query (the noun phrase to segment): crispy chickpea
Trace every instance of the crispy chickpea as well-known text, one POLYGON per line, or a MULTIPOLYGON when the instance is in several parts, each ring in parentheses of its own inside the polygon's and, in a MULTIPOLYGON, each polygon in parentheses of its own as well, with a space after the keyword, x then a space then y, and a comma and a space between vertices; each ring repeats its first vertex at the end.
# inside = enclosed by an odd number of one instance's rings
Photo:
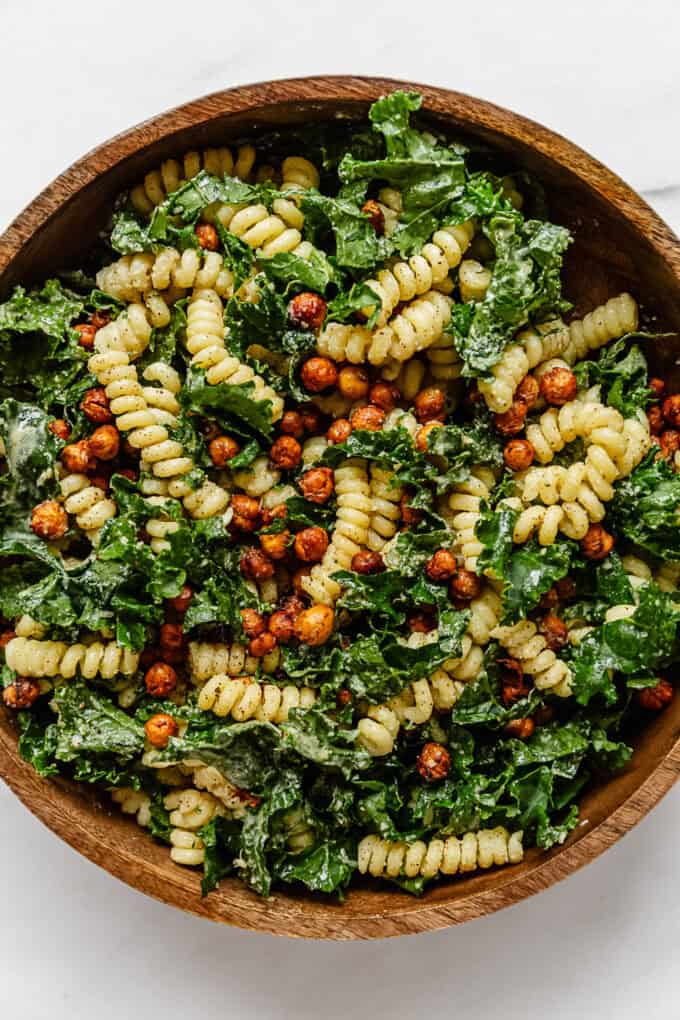
POLYGON ((446 398, 444 392, 439 388, 435 386, 431 386, 420 391, 416 396, 414 402, 414 413, 419 423, 423 424, 435 420, 443 420, 445 413, 446 398))
POLYGON ((536 726, 546 725, 555 719, 556 713, 554 707, 550 705, 543 705, 536 709, 532 717, 536 726))
POLYGON ((421 522, 423 518, 422 511, 410 507, 410 502, 412 495, 408 493, 404 493, 400 499, 400 508, 402 521, 405 527, 415 526, 421 522))
POLYGON ((247 533, 255 531, 259 525, 260 511, 260 505, 258 500, 252 497, 241 494, 235 494, 232 498, 230 506, 233 512, 231 527, 239 531, 247 533))
POLYGON ((108 461, 114 459, 118 454, 120 446, 120 435, 116 428, 112 425, 104 425, 97 428, 89 438, 88 443, 90 451, 94 457, 100 460, 108 461))
POLYGON ((353 697, 351 691, 346 688, 340 688, 336 694, 336 703, 338 708, 341 709, 346 707, 352 703, 353 697))
POLYGON ((680 447, 680 432, 674 429, 666 429, 659 438, 659 444, 662 455, 665 459, 670 459, 673 455, 680 447))
POLYGON ((318 604, 306 609, 295 619, 294 631, 295 637, 302 642, 313 647, 319 646, 325 643, 331 635, 334 624, 334 614, 333 609, 324 605, 318 604))
POLYGON ((647 415, 650 431, 654 435, 660 434, 664 428, 664 417, 660 406, 655 405, 648 408, 646 413, 647 415))
POLYGON ((291 532, 286 529, 278 533, 266 534, 260 534, 259 539, 260 545, 264 553, 273 560, 278 561, 284 559, 287 553, 291 537, 291 532))
POLYGON ((533 446, 528 440, 518 439, 511 439, 505 446, 503 450, 504 461, 507 467, 514 471, 523 471, 529 468, 533 461, 535 452, 533 446))
POLYGON ((412 633, 428 633, 435 629, 437 625, 437 618, 435 613, 430 610, 419 610, 408 616, 407 625, 412 633))
POLYGON ((277 639, 271 631, 267 631, 262 634, 250 640, 248 648, 249 654, 257 658, 262 658, 271 652, 276 647, 277 639))
POLYGON ((292 577, 292 581, 293 589, 297 596, 302 596, 306 594, 302 586, 302 582, 309 577, 311 571, 311 567, 303 567, 301 566, 296 569, 292 577))
POLYGON ((334 421, 326 432, 326 439, 333 444, 340 444, 345 442, 349 437, 352 432, 352 426, 349 419, 341 418, 334 421))
POLYGON ((252 638, 256 637, 265 632, 266 624, 264 617, 258 612, 251 608, 248 608, 240 610, 241 625, 247 637, 252 638))
POLYGON ((0 650, 4 649, 9 643, 12 640, 17 636, 15 630, 10 629, 2 632, 0 636, 0 650))
POLYGON ((532 375, 527 375, 520 383, 514 395, 514 400, 525 404, 527 408, 531 408, 536 402, 539 396, 540 389, 537 381, 532 375))
POLYGON ((63 419, 54 419, 48 426, 49 431, 55 435, 61 440, 65 441, 69 438, 71 430, 67 422, 63 419))
POLYGON ((291 640, 294 634, 295 615, 282 609, 274 612, 269 619, 268 628, 278 643, 282 644, 286 644, 291 640))
POLYGON ((298 440, 291 436, 284 435, 279 437, 273 444, 270 450, 270 461, 278 468, 284 470, 291 470, 298 466, 302 458, 302 449, 298 440))
POLYGON ((297 411, 288 410, 284 413, 279 425, 279 430, 285 435, 290 435, 299 440, 304 434, 303 416, 297 411))
POLYGON ((61 452, 61 460, 68 472, 84 474, 91 470, 94 466, 94 458, 87 440, 82 440, 65 446, 61 452))
POLYGON ((169 600, 170 606, 178 613, 183 614, 187 611, 193 596, 193 590, 189 585, 184 584, 179 595, 169 600))
POLYGON ((353 571, 360 574, 374 574, 382 572, 386 569, 384 561, 381 555, 377 552, 366 550, 359 550, 352 558, 350 568, 353 571))
POLYGON ((526 740, 530 738, 536 728, 532 717, 526 717, 512 720, 504 726, 504 732, 509 736, 521 740, 526 740))
POLYGON ((516 685, 524 683, 524 675, 521 662, 516 658, 508 656, 497 660, 497 664, 501 672, 501 680, 503 684, 512 684, 516 685))
POLYGON ((212 224, 206 223, 201 223, 196 225, 194 232, 202 249, 213 252, 218 250, 219 244, 219 237, 216 229, 212 224))
POLYGON ((494 415, 495 426, 498 432, 502 435, 510 436, 519 434, 524 429, 526 416, 528 408, 524 402, 515 400, 508 411, 494 415))
POLYGON ((62 505, 55 501, 49 500, 42 503, 33 508, 31 515, 31 529, 38 537, 47 540, 56 540, 63 537, 68 529, 68 516, 62 505))
POLYGON ((158 748, 163 748, 167 747, 170 737, 176 737, 179 731, 178 725, 174 718, 166 713, 157 713, 149 718, 144 725, 144 728, 147 739, 152 746, 158 748))
POLYGON ((660 400, 665 396, 666 386, 664 381, 657 377, 651 377, 648 382, 648 386, 655 398, 655 399, 660 400))
POLYGON ((369 378, 367 372, 362 367, 351 365, 347 365, 340 370, 338 376, 338 388, 341 394, 348 399, 353 400, 360 400, 367 396, 369 389, 369 378))
POLYGON ((320 527, 312 526, 304 529, 296 534, 294 544, 294 551, 297 558, 306 563, 317 563, 322 559, 328 547, 329 543, 327 532, 320 527))
POLYGON ((175 623, 165 623, 161 625, 159 633, 159 644, 161 649, 164 654, 174 654, 181 653, 184 643, 184 639, 183 630, 181 624, 175 623))
POLYGON ((458 568, 452 578, 450 584, 450 593, 452 598, 467 601, 474 599, 481 593, 481 582, 477 575, 472 571, 462 568, 458 568))
POLYGON ((288 306, 288 316, 292 324, 299 328, 308 329, 315 331, 319 330, 323 324, 327 309, 327 303, 321 295, 311 292, 302 292, 292 299, 288 306))
POLYGON ((306 607, 305 602, 297 595, 288 595, 280 603, 279 609, 296 618, 306 607))
POLYGON ((145 685, 149 694, 156 697, 165 697, 173 691, 177 684, 177 675, 173 667, 164 662, 155 662, 146 672, 144 678, 145 685))
POLYGON ((575 374, 569 368, 557 366, 544 374, 540 381, 540 393, 549 404, 560 406, 575 399, 578 387, 575 374))
POLYGON ((302 421, 303 428, 306 433, 317 434, 321 429, 322 415, 320 410, 312 403, 307 403, 300 406, 299 411, 302 421))
POLYGON ((95 336, 97 331, 96 327, 91 323, 87 323, 85 324, 78 324, 73 327, 78 334, 78 342, 80 346, 87 350, 92 350, 94 347, 95 336))
POLYGON ((574 598, 577 593, 576 583, 570 577, 565 577, 555 582, 555 588, 559 599, 565 601, 574 598))
POLYGON ((247 578, 253 580, 268 580, 274 575, 274 562, 259 549, 249 548, 244 551, 240 561, 240 568, 243 575, 247 578))
POLYGON ((384 424, 386 415, 383 409, 371 404, 355 409, 350 416, 350 422, 353 429, 357 430, 376 431, 380 431, 384 424))
POLYGON ((300 375, 302 383, 306 390, 312 393, 319 393, 337 385, 338 377, 338 371, 336 365, 331 359, 316 355, 309 358, 302 366, 300 375))
POLYGON ((636 699, 639 705, 645 710, 657 712, 663 709, 673 700, 674 692, 671 684, 668 680, 662 679, 653 687, 644 688, 636 692, 636 699))
POLYGON ((86 418, 91 422, 99 425, 111 423, 114 419, 114 417, 110 410, 109 400, 103 387, 95 387, 87 390, 81 402, 80 406, 86 418))
POLYGON ((521 680, 517 682, 511 681, 503 683, 501 689, 501 699, 505 707, 509 707, 518 700, 528 695, 529 689, 527 685, 521 680))
POLYGON ((284 519, 287 515, 287 509, 285 504, 281 504, 273 508, 261 508, 261 518, 262 526, 265 527, 270 526, 275 519, 284 519))
POLYGON ((385 227, 385 218, 382 210, 378 202, 373 199, 369 199, 362 205, 361 212, 368 217, 368 219, 376 233, 380 236, 384 235, 385 227))
POLYGON ((210 440, 208 447, 208 452, 212 462, 217 468, 224 468, 232 458, 238 454, 240 450, 239 444, 231 437, 227 435, 218 435, 210 440))
POLYGON ((451 756, 449 752, 443 745, 433 742, 427 742, 419 753, 416 763, 416 767, 421 777, 427 782, 433 782, 446 778, 451 768, 451 756))
POLYGON ((680 394, 674 394, 669 396, 663 401, 662 410, 663 415, 668 424, 675 428, 680 427, 680 394))
POLYGON ((370 403, 376 405, 386 412, 393 410, 401 398, 401 393, 397 387, 393 384, 385 381, 378 381, 371 386, 369 393, 369 399, 370 403))
POLYGON ((302 475, 299 484, 304 498, 310 502, 320 505, 326 503, 332 495, 334 490, 334 474, 332 469, 327 467, 311 468, 302 475))
POLYGON ((601 524, 591 524, 586 534, 580 542, 581 550, 586 558, 597 561, 605 559, 611 551, 614 545, 614 539, 612 535, 607 532, 601 524))
POLYGON ((569 632, 565 623, 557 616, 553 614, 547 614, 543 619, 540 628, 548 646, 551 650, 556 652, 563 648, 568 642, 569 638, 569 632))
POLYGON ((429 438, 432 432, 436 430, 444 427, 442 422, 438 421, 431 421, 420 427, 415 438, 415 446, 418 451, 422 453, 427 453, 429 446, 429 438))
POLYGON ((221 429, 217 422, 207 419, 202 419, 200 422, 199 427, 201 434, 206 440, 208 443, 221 434, 221 429))
POLYGON ((557 606, 559 599, 557 590, 555 586, 552 586, 548 591, 543 594, 538 604, 538 609, 551 610, 557 606))
POLYGON ((111 317, 110 313, 102 309, 98 309, 91 314, 90 319, 91 325, 97 330, 101 329, 111 321, 111 317))
POLYGON ((40 684, 38 680, 31 678, 17 677, 14 682, 4 689, 2 695, 3 701, 6 707, 17 710, 26 709, 32 706, 40 695, 40 684))
POLYGON ((452 552, 442 548, 437 550, 425 566, 425 574, 430 580, 438 583, 447 581, 453 578, 458 571, 456 559, 452 552))

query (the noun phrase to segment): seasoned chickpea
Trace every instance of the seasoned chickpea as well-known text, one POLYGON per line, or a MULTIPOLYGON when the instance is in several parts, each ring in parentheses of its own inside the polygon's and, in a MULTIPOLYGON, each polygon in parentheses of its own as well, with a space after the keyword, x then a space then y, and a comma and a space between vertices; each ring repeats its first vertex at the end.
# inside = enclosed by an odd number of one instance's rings
POLYGON ((532 717, 526 717, 513 720, 506 724, 503 731, 509 736, 521 740, 526 740, 530 738, 536 728, 532 717))
POLYGON ((425 566, 425 573, 428 578, 435 582, 442 582, 447 581, 454 577, 458 571, 456 559, 451 551, 444 548, 437 550, 425 566))
POLYGON ((91 470, 94 466, 94 457, 91 451, 87 440, 82 440, 65 446, 61 452, 61 460, 68 472, 84 474, 91 470))
POLYGON ((651 377, 648 382, 648 386, 655 398, 655 399, 660 400, 665 396, 666 386, 664 381, 657 377, 651 377))
POLYGON ((557 366, 544 374, 540 381, 540 393, 549 404, 560 406, 575 399, 578 387, 575 374, 569 368, 557 366))
POLYGON ((663 402, 662 409, 663 415, 668 424, 675 428, 680 427, 680 394, 669 395, 663 402))
POLYGON ((302 383, 306 390, 313 393, 319 393, 337 385, 338 377, 338 371, 334 362, 328 358, 316 355, 309 358, 302 366, 300 375, 302 383))
POLYGON ((324 644, 331 636, 334 624, 334 613, 331 607, 318 604, 302 611, 295 621, 294 632, 297 639, 306 644, 315 647, 324 644))
POLYGON ((212 462, 217 468, 224 468, 232 458, 236 456, 240 451, 240 446, 233 438, 227 435, 218 435, 210 440, 208 447, 208 452, 212 462))
POLYGON ((240 561, 240 568, 242 573, 246 578, 257 581, 270 579, 274 573, 274 562, 259 549, 249 548, 244 551, 240 561))
POLYGON ((422 511, 410 507, 410 502, 412 495, 408 493, 404 493, 401 498, 399 503, 400 507, 402 521, 405 527, 415 526, 421 522, 423 518, 422 511))
POLYGON ((193 590, 189 585, 184 584, 179 595, 169 600, 169 603, 176 612, 182 614, 186 613, 193 596, 193 590))
POLYGON ((306 607, 306 603, 297 595, 292 594, 285 597, 280 604, 279 609, 296 618, 306 607))
POLYGON ((284 413, 279 425, 279 430, 285 435, 290 435, 299 440, 304 434, 304 430, 303 417, 301 412, 289 410, 284 413))
POLYGON ((437 617, 435 612, 431 610, 419 610, 408 616, 407 624, 411 632, 418 633, 429 633, 437 627, 437 617))
POLYGON ((481 593, 481 582, 478 576, 472 571, 462 568, 458 568, 451 579, 450 586, 450 593, 452 598, 467 601, 475 598, 481 593))
POLYGON ((159 645, 164 659, 171 658, 175 660, 181 659, 184 647, 184 639, 183 630, 181 624, 175 623, 165 623, 161 625, 159 635, 159 645))
POLYGON ((178 725, 174 718, 166 713, 157 713, 149 718, 144 725, 144 728, 147 739, 152 746, 158 748, 163 748, 167 747, 170 737, 176 737, 179 731, 178 725))
POLYGON ((361 209, 362 213, 367 216, 372 227, 379 236, 383 235, 385 231, 385 219, 384 214, 377 200, 369 199, 363 205, 361 209))
POLYGON ((289 642, 294 635, 295 615, 282 609, 274 612, 269 620, 268 629, 278 643, 285 644, 289 642))
POLYGON ((39 537, 45 540, 55 540, 63 537, 68 529, 68 516, 62 505, 55 501, 50 500, 42 503, 33 508, 31 516, 31 530, 39 537))
POLYGON ((369 394, 369 399, 370 403, 376 405, 386 412, 393 410, 401 398, 401 393, 397 387, 390 382, 380 381, 373 384, 370 389, 369 394))
POLYGON ((432 386, 421 390, 416 396, 414 402, 414 412, 417 419, 421 424, 435 420, 443 420, 445 416, 445 411, 446 399, 444 392, 438 387, 432 386))
POLYGON ((212 224, 204 223, 196 224, 195 230, 195 234, 201 247, 205 250, 214 252, 218 250, 219 244, 219 237, 216 229, 212 224))
POLYGON ((664 430, 664 419, 661 407, 657 405, 648 408, 646 413, 648 419, 650 431, 653 435, 658 435, 664 430))
POLYGON ((260 545, 264 553, 273 560, 278 561, 284 559, 287 553, 291 538, 291 532, 286 529, 278 533, 266 534, 260 534, 259 539, 260 545))
POLYGON ((262 658, 271 652, 276 646, 277 640, 274 634, 270 631, 265 631, 264 633, 251 639, 248 646, 249 654, 257 658, 262 658))
POLYGON ((11 629, 4 631, 0 635, 0 649, 4 649, 9 643, 12 640, 17 636, 15 631, 11 629))
POLYGON ((555 582, 555 588, 559 598, 560 599, 565 601, 574 598, 577 593, 576 583, 570 577, 565 577, 555 582))
POLYGON ((433 431, 444 427, 442 422, 438 421, 431 421, 421 427, 416 434, 415 442, 415 446, 418 451, 424 453, 428 453, 429 443, 429 438, 433 431))
POLYGON ((111 315, 106 311, 102 309, 98 309, 90 315, 90 322, 96 331, 102 328, 111 321, 111 315))
POLYGON ((504 461, 507 467, 514 471, 523 471, 529 468, 533 461, 535 452, 533 446, 528 440, 520 439, 513 439, 506 444, 503 450, 504 461))
POLYGON ((659 438, 659 444, 663 458, 670 459, 674 453, 680 449, 680 432, 674 429, 666 429, 659 438))
POLYGON ((340 370, 338 376, 338 388, 341 394, 348 399, 353 400, 359 400, 366 397, 369 391, 369 378, 367 373, 363 368, 351 365, 347 365, 340 370))
POLYGON ((18 710, 30 708, 35 702, 40 694, 40 684, 38 680, 31 678, 17 677, 12 684, 4 688, 2 695, 5 706, 12 709, 18 710))
POLYGON ((235 494, 232 498, 230 505, 233 513, 230 527, 238 531, 249 533, 255 531, 259 525, 260 513, 260 505, 258 500, 253 497, 240 494, 235 494))
POLYGON ((384 424, 386 415, 383 409, 371 404, 355 409, 350 416, 350 422, 353 429, 357 430, 380 431, 384 424))
POLYGON ((144 678, 145 685, 147 690, 150 695, 158 697, 165 697, 175 689, 177 684, 177 674, 170 664, 163 662, 155 662, 146 672, 144 678))
POLYGON ((111 423, 114 419, 114 417, 110 410, 109 400, 103 387, 95 387, 87 390, 81 402, 80 406, 86 418, 91 422, 99 425, 111 423))
POLYGON ((525 404, 527 408, 531 408, 536 402, 539 396, 540 388, 536 379, 532 375, 527 375, 520 383, 514 395, 514 400, 525 404))
POLYGON ((118 454, 120 446, 120 435, 114 425, 104 425, 97 428, 89 438, 88 443, 91 454, 99 460, 109 461, 115 458, 118 454))
POLYGON ((552 586, 548 591, 543 594, 538 604, 538 609, 551 610, 557 606, 559 599, 558 593, 556 587, 552 586))
POLYGON ((614 547, 614 539, 612 535, 607 532, 601 524, 591 524, 585 536, 581 539, 580 544, 583 553, 586 558, 597 561, 606 558, 614 547))
POLYGON ((668 680, 662 679, 653 687, 645 688, 637 691, 636 700, 641 707, 648 711, 659 711, 666 707, 673 700, 674 692, 671 684, 668 680))
POLYGON ((296 534, 294 544, 294 551, 297 558, 306 563, 315 563, 320 561, 323 557, 329 545, 329 541, 327 533, 322 528, 315 526, 304 528, 296 534))
POLYGON ((327 467, 322 467, 311 469, 303 474, 299 482, 300 488, 305 499, 316 504, 324 504, 330 499, 334 490, 334 474, 332 469, 327 467))
POLYGON ((64 441, 65 441, 69 438, 71 430, 67 422, 63 419, 54 419, 48 426, 49 431, 64 441))
POLYGON ((252 608, 240 609, 241 623, 244 633, 250 638, 256 637, 265 632, 266 626, 266 622, 263 616, 258 612, 252 608))
POLYGON ((284 470, 291 470, 298 466, 302 458, 302 449, 298 440, 291 436, 285 435, 280 437, 275 441, 270 450, 270 458, 272 463, 278 468, 284 470))
POLYGON ((78 324, 73 327, 75 331, 79 334, 78 338, 78 342, 80 346, 87 350, 92 350, 94 347, 95 337, 97 330, 93 323, 88 323, 86 324, 78 324))
POLYGON ((334 421, 326 432, 326 437, 329 442, 333 444, 340 444, 345 442, 349 437, 352 432, 352 426, 349 419, 341 418, 334 421))
POLYGON ((320 410, 313 403, 308 403, 300 406, 299 411, 302 421, 303 428, 306 433, 315 434, 319 433, 321 430, 322 415, 320 410))
POLYGON ((560 618, 553 614, 547 614, 543 619, 540 628, 548 646, 553 651, 558 651, 567 645, 569 638, 569 632, 567 626, 560 618))
POLYGON ((287 509, 285 504, 281 504, 271 509, 267 508, 261 508, 261 519, 263 527, 268 527, 275 519, 284 519, 287 515, 287 509))
POLYGON ((302 292, 292 299, 288 307, 288 316, 292 324, 300 328, 316 331, 322 327, 327 312, 327 304, 323 297, 313 292, 302 292))
POLYGON ((336 700, 337 707, 341 709, 346 707, 353 702, 353 696, 350 690, 346 688, 342 688, 337 691, 336 700))
POLYGON ((386 569, 384 561, 381 555, 377 552, 366 550, 361 550, 352 557, 350 569, 355 572, 361 574, 373 574, 382 572, 386 569))
POLYGON ((526 416, 528 408, 524 402, 515 400, 508 411, 494 415, 495 426, 497 430, 502 435, 516 435, 524 429, 526 416))
POLYGON ((433 742, 427 742, 423 747, 416 761, 416 768, 423 779, 427 782, 433 782, 446 778, 451 768, 451 756, 449 752, 443 745, 433 742))

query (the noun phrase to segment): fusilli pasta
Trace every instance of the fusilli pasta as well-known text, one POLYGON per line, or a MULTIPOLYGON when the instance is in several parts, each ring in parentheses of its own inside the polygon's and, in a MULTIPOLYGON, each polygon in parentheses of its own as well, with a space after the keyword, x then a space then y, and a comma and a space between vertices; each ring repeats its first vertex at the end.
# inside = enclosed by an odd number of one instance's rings
POLYGON ((510 834, 503 826, 496 829, 465 833, 460 839, 453 836, 443 839, 434 839, 427 843, 419 841, 409 844, 405 842, 384 840, 376 835, 365 836, 359 843, 357 856, 359 873, 375 877, 394 878, 401 876, 412 878, 419 875, 430 878, 439 874, 450 875, 518 862, 523 860, 522 831, 510 834))

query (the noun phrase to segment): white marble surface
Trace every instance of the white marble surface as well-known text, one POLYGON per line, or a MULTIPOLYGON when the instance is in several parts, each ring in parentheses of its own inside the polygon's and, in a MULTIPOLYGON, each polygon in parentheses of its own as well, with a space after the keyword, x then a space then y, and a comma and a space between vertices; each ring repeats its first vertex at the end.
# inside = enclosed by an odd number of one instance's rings
MULTIPOLYGON (((680 886, 675 853, 680 816, 680 791, 672 792, 651 816, 599 861, 539 897, 499 914, 447 932, 369 944, 338 945, 280 940, 212 926, 145 899, 82 859, 44 829, 3 787, 0 791, 3 912, 0 927, 0 1004, 13 1020, 109 1020, 146 1015, 195 1015, 204 1020, 253 1017, 402 1018, 456 1015, 563 1020, 585 1016, 658 1019, 678 1016, 674 960, 680 932, 677 908, 680 886)), ((678 130, 680 6, 673 0, 573 0, 569 5, 540 0, 487 0, 476 5, 434 0, 428 3, 300 0, 295 4, 221 2, 145 4, 128 0, 76 0, 54 5, 34 0, 1 0, 0 79, 3 94, 0 229, 56 174, 94 144, 157 111, 226 85, 275 77, 332 72, 393 75, 458 88, 518 110, 573 138, 644 192, 675 229, 680 229, 680 134, 678 130)))

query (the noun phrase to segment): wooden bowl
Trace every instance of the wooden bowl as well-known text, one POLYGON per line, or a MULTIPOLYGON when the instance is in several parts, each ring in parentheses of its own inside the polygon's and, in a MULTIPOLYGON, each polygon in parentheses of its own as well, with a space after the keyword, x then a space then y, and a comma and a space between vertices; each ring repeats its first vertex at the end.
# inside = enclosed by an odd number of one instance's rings
MULTIPOLYGON (((23 211, 0 239, 0 294, 3 298, 15 283, 38 280, 84 252, 107 217, 114 197, 165 158, 267 128, 327 120, 339 115, 363 116, 372 100, 397 87, 420 90, 428 118, 454 134, 465 134, 502 150, 517 166, 531 169, 545 184, 551 218, 574 229, 576 240, 566 260, 566 290, 580 314, 626 288, 657 314, 656 327, 680 329, 680 243, 646 203, 609 170, 565 139, 522 117, 460 93, 384 79, 325 77, 267 83, 219 92, 159 116, 98 147, 65 172, 23 211)), ((487 914, 544 889, 596 857, 641 819, 671 786, 680 767, 680 697, 648 725, 627 771, 590 790, 581 801, 581 823, 563 846, 546 853, 531 849, 521 865, 437 883, 419 900, 384 884, 366 882, 353 887, 342 906, 311 895, 278 892, 269 902, 260 899, 235 880, 224 881, 218 891, 201 900, 197 873, 172 864, 166 848, 154 844, 147 834, 85 789, 63 781, 44 781, 18 756, 15 731, 9 718, 0 716, 0 774, 26 806, 61 838, 114 875, 155 898, 213 920, 276 934, 339 939, 372 938, 434 930, 487 914)), ((663 369, 674 359, 666 346, 663 369)))

